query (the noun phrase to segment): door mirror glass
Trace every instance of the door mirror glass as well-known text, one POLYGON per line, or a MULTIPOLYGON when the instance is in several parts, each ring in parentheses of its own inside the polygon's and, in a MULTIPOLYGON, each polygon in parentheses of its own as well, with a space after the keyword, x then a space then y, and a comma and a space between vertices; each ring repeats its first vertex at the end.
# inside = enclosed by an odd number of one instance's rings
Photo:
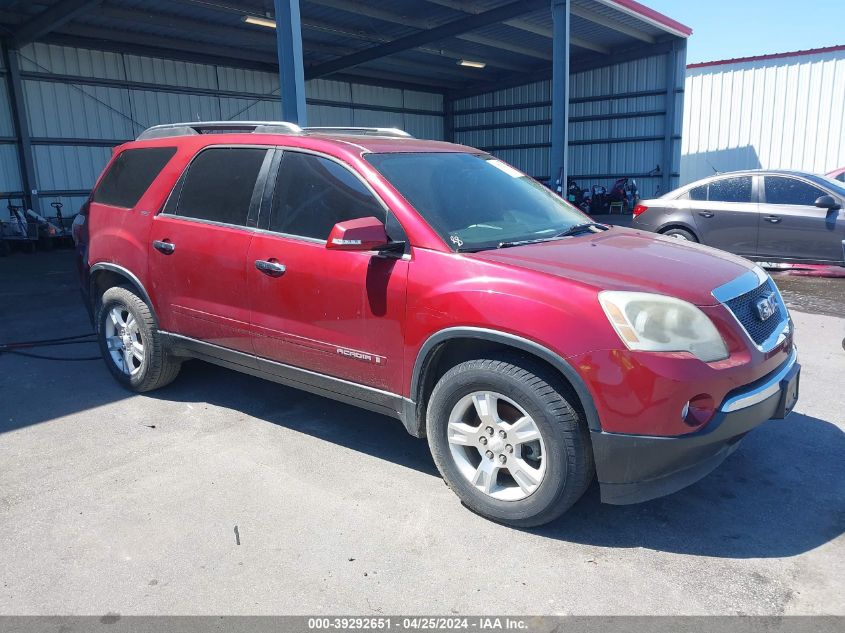
POLYGON ((840 208, 840 206, 837 202, 833 196, 825 194, 819 197, 815 200, 815 206, 823 209, 830 210, 835 210, 840 208))
POLYGON ((389 242, 384 224, 377 218, 371 216, 336 223, 330 232, 325 248, 332 250, 363 251, 378 250, 387 247, 389 242))

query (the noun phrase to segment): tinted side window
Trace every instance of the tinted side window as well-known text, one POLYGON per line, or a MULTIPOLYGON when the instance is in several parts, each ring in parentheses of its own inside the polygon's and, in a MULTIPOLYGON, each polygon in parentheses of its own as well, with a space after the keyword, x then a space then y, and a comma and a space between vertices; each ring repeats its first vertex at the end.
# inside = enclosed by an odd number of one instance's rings
POLYGON ((261 148, 210 148, 199 153, 189 167, 176 207, 176 215, 236 225, 246 225, 251 200, 259 172, 267 151, 261 148))
POLYGON ((134 207, 153 181, 176 152, 176 147, 156 147, 150 148, 127 149, 117 156, 100 182, 93 195, 94 202, 126 208, 134 207))
POLYGON ((707 185, 702 185, 689 190, 689 199, 699 201, 707 201, 707 185))
POLYGON ((770 204, 779 204, 802 205, 813 206, 818 197, 825 195, 823 191, 802 181, 793 178, 773 176, 765 176, 765 194, 766 202, 770 204))
POLYGON ((710 183, 708 189, 708 200, 711 201, 741 203, 751 203, 752 181, 751 177, 735 177, 717 180, 710 183))
POLYGON ((318 156, 294 152, 286 152, 281 163, 274 192, 269 224, 269 229, 276 232, 325 240, 336 223, 357 218, 373 216, 385 222, 385 211, 364 184, 347 169, 335 162, 318 156))

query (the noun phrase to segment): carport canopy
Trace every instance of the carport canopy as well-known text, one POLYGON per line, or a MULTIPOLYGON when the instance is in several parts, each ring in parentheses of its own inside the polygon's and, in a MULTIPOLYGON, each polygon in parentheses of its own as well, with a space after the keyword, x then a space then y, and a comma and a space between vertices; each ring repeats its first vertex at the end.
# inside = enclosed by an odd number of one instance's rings
POLYGON ((680 49, 692 29, 633 0, 244 0, 12 0, 1 5, 0 20, 7 55, 13 63, 16 50, 34 41, 41 41, 280 72, 283 119, 305 124, 305 82, 310 79, 327 78, 442 93, 445 103, 458 98, 552 78, 552 173, 566 174, 569 73, 680 49))

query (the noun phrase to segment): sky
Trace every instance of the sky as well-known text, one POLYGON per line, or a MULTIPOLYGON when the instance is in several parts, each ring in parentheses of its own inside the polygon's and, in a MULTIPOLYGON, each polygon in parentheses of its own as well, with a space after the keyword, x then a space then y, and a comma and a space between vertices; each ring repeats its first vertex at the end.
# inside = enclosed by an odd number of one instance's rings
POLYGON ((845 0, 638 0, 642 3, 692 28, 694 32, 687 44, 687 64, 694 63, 839 45, 845 44, 845 0))

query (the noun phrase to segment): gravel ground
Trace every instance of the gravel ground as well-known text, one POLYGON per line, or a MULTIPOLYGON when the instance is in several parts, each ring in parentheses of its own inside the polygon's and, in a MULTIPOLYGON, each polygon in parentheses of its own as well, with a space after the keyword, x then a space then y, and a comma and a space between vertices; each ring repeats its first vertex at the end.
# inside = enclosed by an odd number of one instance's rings
MULTIPOLYGON (((769 422, 753 432, 718 470, 694 486, 663 499, 628 507, 601 506, 595 485, 567 515, 540 530, 520 531, 489 523, 464 509, 438 476, 424 442, 412 438, 393 420, 195 361, 187 363, 175 384, 149 395, 132 395, 116 385, 101 362, 57 362, 1 355, 0 366, 0 614, 484 614, 845 614, 845 391, 842 387, 843 363, 845 280, 824 288, 825 315, 797 311, 813 305, 814 282, 789 281, 803 372, 801 400, 788 420, 769 422)), ((34 256, 16 255, 0 261, 0 341, 79 334, 90 328, 77 296, 69 251, 34 256)), ((58 355, 97 353, 93 345, 52 349, 58 355)))

